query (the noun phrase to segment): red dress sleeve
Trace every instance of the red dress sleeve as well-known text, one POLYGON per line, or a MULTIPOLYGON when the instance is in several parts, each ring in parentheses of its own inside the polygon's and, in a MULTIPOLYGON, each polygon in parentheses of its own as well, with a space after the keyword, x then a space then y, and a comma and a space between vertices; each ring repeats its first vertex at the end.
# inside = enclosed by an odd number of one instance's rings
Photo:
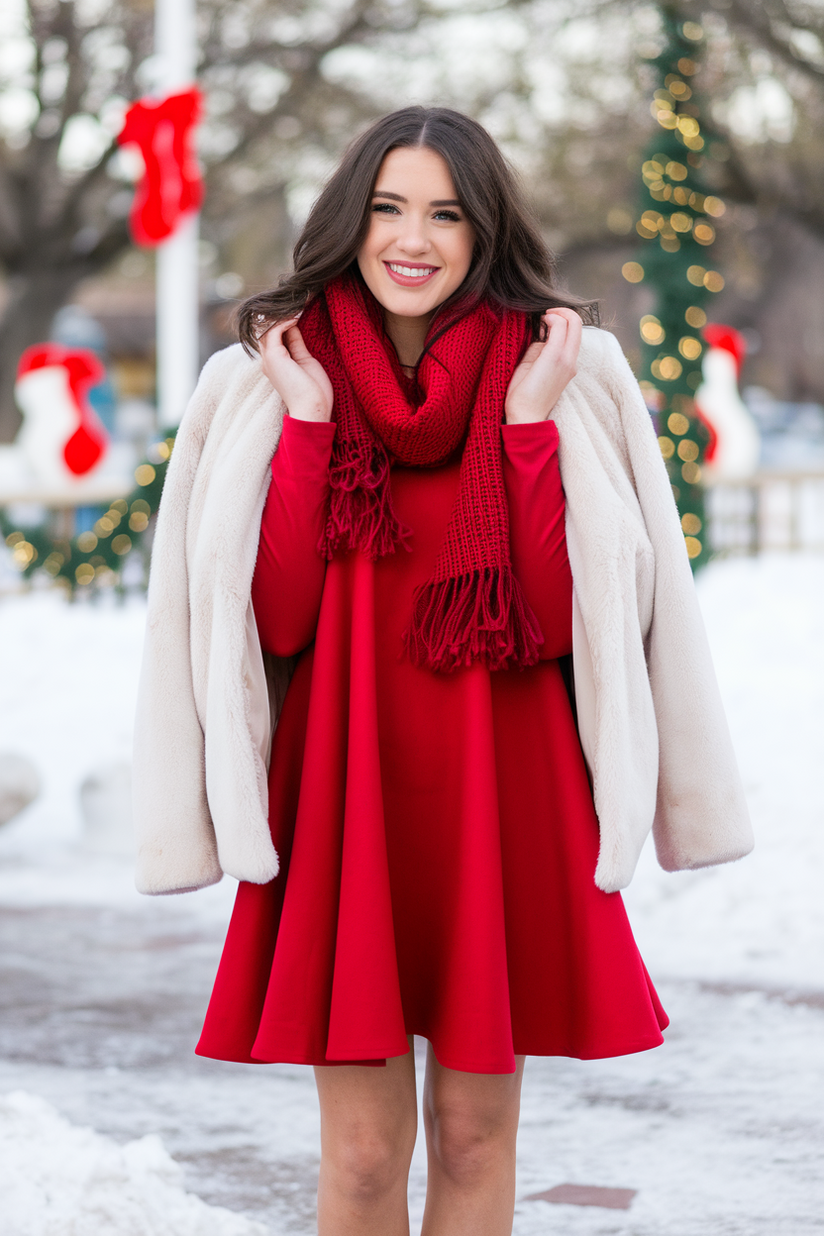
POLYGON ((292 656, 302 651, 314 638, 327 565, 318 551, 318 544, 323 530, 328 492, 328 468, 336 424, 303 421, 286 416, 283 431, 272 461, 272 479, 262 517, 258 554, 252 584, 252 600, 262 648, 277 656, 292 656))
POLYGON ((508 499, 510 526, 510 550, 514 572, 543 632, 544 642, 539 655, 543 661, 568 654, 572 647, 572 583, 565 538, 565 504, 558 459, 558 429, 553 420, 536 423, 502 426, 504 475, 508 499))

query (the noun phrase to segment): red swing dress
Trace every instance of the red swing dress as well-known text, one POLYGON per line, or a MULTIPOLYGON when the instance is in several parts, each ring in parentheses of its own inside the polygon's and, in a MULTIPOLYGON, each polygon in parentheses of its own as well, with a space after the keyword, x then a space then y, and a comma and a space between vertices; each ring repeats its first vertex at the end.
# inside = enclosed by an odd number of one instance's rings
POLYGON ((270 824, 282 871, 269 885, 241 882, 197 1053, 231 1061, 377 1065, 408 1051, 407 1034, 427 1037, 443 1066, 478 1073, 512 1073, 517 1053, 595 1058, 638 1052, 660 1045, 667 1020, 634 941, 620 894, 606 894, 594 885, 599 830, 574 719, 557 658, 571 651, 571 581, 564 535, 564 507, 554 422, 501 428, 513 568, 545 636, 539 663, 527 670, 490 672, 478 663, 448 675, 414 667, 403 653, 402 635, 409 622, 413 590, 429 578, 459 486, 459 457, 437 469, 392 468, 391 497, 399 519, 413 531, 412 546, 371 563, 359 550, 339 554, 327 565, 318 554, 328 489, 327 472, 336 425, 287 419, 273 463, 252 593, 262 646, 276 655, 300 654, 274 738, 269 776, 270 824))

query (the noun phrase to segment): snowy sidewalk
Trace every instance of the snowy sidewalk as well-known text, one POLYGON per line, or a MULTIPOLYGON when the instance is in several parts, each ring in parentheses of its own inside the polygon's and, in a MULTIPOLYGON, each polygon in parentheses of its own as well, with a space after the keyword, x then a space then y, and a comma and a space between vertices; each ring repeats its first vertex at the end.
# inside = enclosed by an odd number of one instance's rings
MULTIPOLYGON (((141 608, 67 611, 52 596, 30 596, 0 603, 0 748, 30 755, 48 777, 44 796, 0 836, 0 1138, 4 1236, 295 1236, 313 1231, 318 1114, 311 1070, 287 1066, 244 1067, 201 1060, 192 1055, 231 905, 231 882, 189 897, 150 900, 133 893, 127 864, 86 855, 78 848, 77 784, 92 765, 126 754, 142 621, 141 608)), ((793 557, 714 564, 701 579, 700 591, 758 836, 757 853, 737 866, 673 877, 659 871, 648 854, 626 899, 640 946, 673 1022, 663 1048, 634 1057, 594 1062, 529 1060, 521 1123, 518 1198, 567 1182, 639 1190, 629 1211, 519 1201, 515 1236, 800 1236, 824 1231, 822 1064, 824 1060, 824 824, 818 781, 824 755, 824 558, 793 557)), ((425 1161, 418 1146, 409 1195, 420 1219, 425 1161)))

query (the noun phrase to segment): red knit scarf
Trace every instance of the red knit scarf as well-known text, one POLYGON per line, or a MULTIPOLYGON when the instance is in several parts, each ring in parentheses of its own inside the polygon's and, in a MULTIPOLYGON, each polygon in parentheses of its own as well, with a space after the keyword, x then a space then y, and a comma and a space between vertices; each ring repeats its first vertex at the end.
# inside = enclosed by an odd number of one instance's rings
POLYGON ((418 372, 418 400, 410 402, 410 385, 384 332, 380 306, 355 276, 346 274, 330 282, 303 314, 299 325, 310 353, 322 364, 332 383, 337 427, 330 466, 330 505, 320 551, 330 559, 338 548, 359 548, 373 560, 408 544, 411 532, 399 522, 392 505, 389 479, 391 462, 416 467, 442 466, 465 438, 456 502, 430 580, 415 591, 406 644, 413 663, 446 672, 478 660, 492 670, 535 664, 543 635, 512 571, 509 549, 509 522, 502 464, 501 428, 507 387, 531 337, 526 314, 496 309, 484 301, 447 325, 436 317, 418 372))

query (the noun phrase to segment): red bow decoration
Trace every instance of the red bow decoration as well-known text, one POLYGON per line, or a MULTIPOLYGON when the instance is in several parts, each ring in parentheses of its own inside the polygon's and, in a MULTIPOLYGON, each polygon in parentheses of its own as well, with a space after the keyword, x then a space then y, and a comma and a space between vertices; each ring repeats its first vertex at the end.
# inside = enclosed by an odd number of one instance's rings
POLYGON ((50 388, 38 393, 37 404, 43 406, 43 412, 54 414, 59 424, 61 413, 73 428, 62 449, 62 456, 69 471, 78 477, 86 473, 100 460, 108 442, 108 434, 88 401, 88 391, 105 378, 105 369, 95 353, 87 349, 66 347, 56 343, 36 344, 25 350, 18 363, 16 389, 19 398, 22 387, 33 374, 48 369, 59 369, 65 372, 65 387, 57 394, 50 388))
POLYGON ((198 209, 203 199, 203 187, 193 143, 193 132, 202 115, 202 97, 198 89, 193 88, 158 101, 147 99, 138 100, 128 109, 118 140, 119 144, 137 143, 143 156, 145 171, 137 189, 130 216, 132 236, 139 245, 152 246, 159 244, 174 232, 182 216, 198 209))

